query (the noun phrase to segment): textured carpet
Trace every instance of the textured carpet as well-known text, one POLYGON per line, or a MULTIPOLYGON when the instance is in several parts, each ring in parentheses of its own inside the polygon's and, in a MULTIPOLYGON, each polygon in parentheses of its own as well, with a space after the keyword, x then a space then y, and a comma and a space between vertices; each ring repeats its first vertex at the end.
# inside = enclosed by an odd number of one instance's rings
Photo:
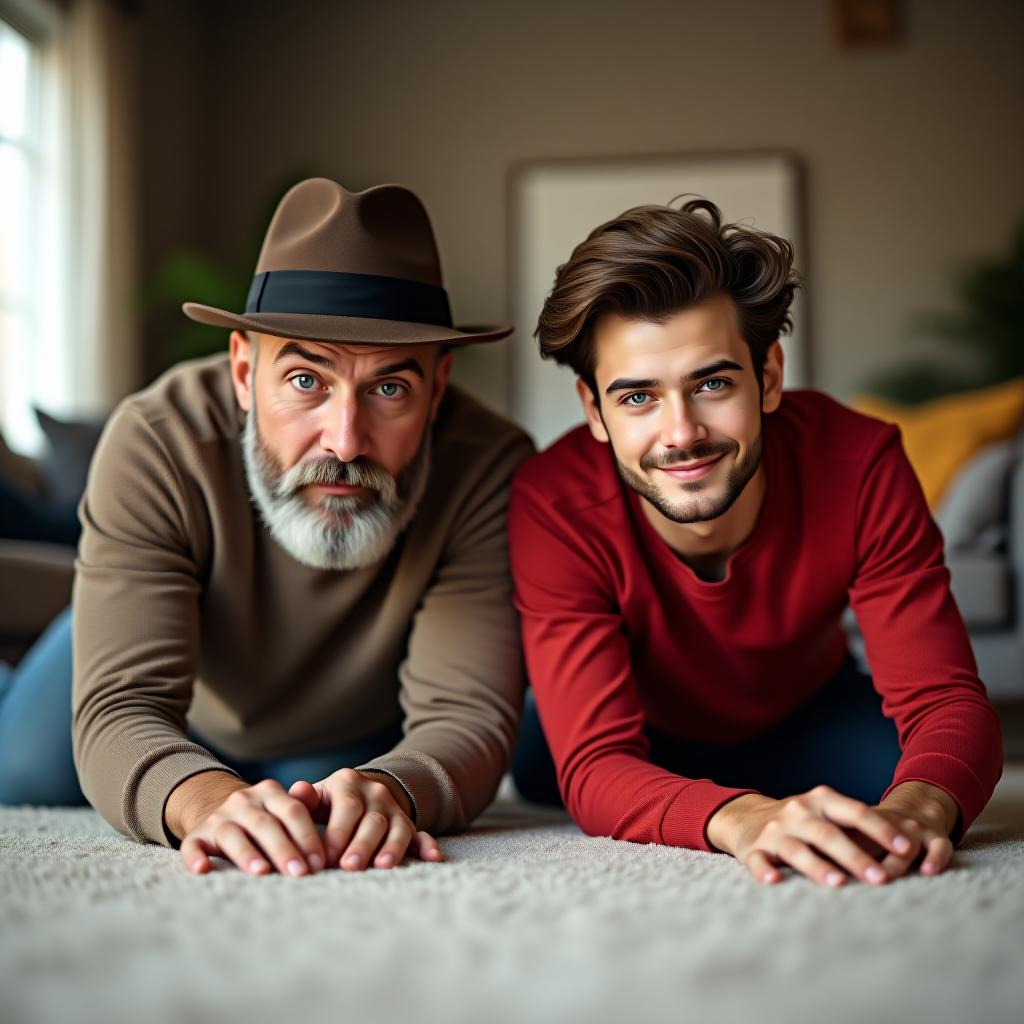
POLYGON ((87 809, 0 808, 0 1020, 5 1024, 42 1021, 249 1022, 306 1019, 417 1024, 468 1022, 752 1021, 784 1024, 866 1022, 1014 1022, 1024 1019, 1024 764, 1008 767, 996 796, 962 843, 952 869, 938 878, 911 877, 877 888, 853 884, 830 892, 794 876, 773 888, 758 886, 732 858, 584 837, 562 814, 525 808, 504 789, 490 813, 468 834, 442 840, 448 863, 357 874, 330 871, 306 878, 246 877, 227 866, 202 878, 189 875, 176 852, 129 842, 87 809))

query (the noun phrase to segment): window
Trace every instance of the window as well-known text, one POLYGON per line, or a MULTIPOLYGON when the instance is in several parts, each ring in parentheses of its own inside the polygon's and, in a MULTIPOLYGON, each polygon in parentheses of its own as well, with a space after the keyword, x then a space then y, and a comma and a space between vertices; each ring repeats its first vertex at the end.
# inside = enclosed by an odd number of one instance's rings
POLYGON ((58 91, 50 45, 55 36, 54 11, 48 4, 21 2, 15 5, 0 4, 0 427, 10 447, 34 454, 43 443, 33 410, 34 404, 56 412, 66 411, 70 395, 71 369, 66 354, 64 314, 65 281, 60 210, 61 197, 57 113, 58 91))

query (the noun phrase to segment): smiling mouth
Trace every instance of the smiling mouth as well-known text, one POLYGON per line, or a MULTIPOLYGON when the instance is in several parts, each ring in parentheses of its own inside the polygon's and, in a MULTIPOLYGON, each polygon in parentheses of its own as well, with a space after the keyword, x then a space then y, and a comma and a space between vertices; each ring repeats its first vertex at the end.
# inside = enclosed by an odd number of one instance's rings
POLYGON ((701 478, 708 473, 724 456, 724 454, 694 463, 683 463, 662 467, 658 467, 661 471, 674 479, 683 481, 701 478))

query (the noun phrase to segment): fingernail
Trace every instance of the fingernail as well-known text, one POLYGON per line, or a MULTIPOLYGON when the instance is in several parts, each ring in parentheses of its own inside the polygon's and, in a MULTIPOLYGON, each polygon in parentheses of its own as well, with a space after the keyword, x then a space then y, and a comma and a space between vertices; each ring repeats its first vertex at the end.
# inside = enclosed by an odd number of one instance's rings
POLYGON ((390 867, 394 862, 394 857, 390 854, 382 854, 378 859, 378 865, 382 867, 390 867))
POLYGON ((293 858, 286 863, 286 867, 289 873, 293 876, 297 876, 303 874, 305 869, 301 861, 293 858))
POLYGON ((865 873, 868 880, 875 883, 879 883, 884 881, 888 878, 886 874, 881 868, 876 866, 871 866, 865 873))
POLYGON ((350 867, 358 867, 362 861, 358 854, 351 854, 343 860, 345 864, 350 867))
POLYGON ((249 863, 249 870, 255 873, 262 871, 267 866, 265 861, 259 858, 253 858, 249 863))
POLYGON ((775 876, 773 872, 768 871, 763 874, 762 879, 765 883, 769 883, 773 881, 775 876))
POLYGON ((191 862, 191 871, 198 873, 203 866, 203 860, 198 859, 191 862))
POLYGON ((309 855, 308 859, 310 867, 314 870, 320 870, 323 866, 323 858, 318 854, 314 853, 309 855))
POLYGON ((897 836, 893 842, 893 846, 896 852, 901 853, 905 853, 909 851, 911 847, 910 840, 903 836, 897 836))
POLYGON ((831 886, 837 886, 843 884, 844 876, 838 871, 829 871, 825 877, 826 883, 831 886))

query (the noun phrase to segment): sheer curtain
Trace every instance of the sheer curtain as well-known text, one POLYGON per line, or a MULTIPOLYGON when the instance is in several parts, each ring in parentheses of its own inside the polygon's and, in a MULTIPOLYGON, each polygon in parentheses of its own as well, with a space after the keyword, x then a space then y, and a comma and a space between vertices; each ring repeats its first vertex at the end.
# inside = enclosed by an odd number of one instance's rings
POLYGON ((5 158, 24 187, 17 203, 17 216, 3 216, 0 229, 6 260, 0 307, 0 363, 3 429, 13 447, 36 452, 42 443, 31 411, 33 404, 61 417, 104 412, 141 382, 136 310, 138 287, 137 26, 119 3, 109 0, 0 0, 0 17, 17 36, 7 35, 5 78, 15 74, 11 54, 23 62, 24 100, 17 114, 24 131, 20 139, 7 140, 5 158))
POLYGON ((70 402, 76 410, 103 412, 141 383, 137 313, 139 274, 137 152, 138 28, 113 0, 69 0, 64 37, 57 57, 66 86, 67 136, 66 192, 68 200, 69 297, 67 334, 73 377, 70 402))

